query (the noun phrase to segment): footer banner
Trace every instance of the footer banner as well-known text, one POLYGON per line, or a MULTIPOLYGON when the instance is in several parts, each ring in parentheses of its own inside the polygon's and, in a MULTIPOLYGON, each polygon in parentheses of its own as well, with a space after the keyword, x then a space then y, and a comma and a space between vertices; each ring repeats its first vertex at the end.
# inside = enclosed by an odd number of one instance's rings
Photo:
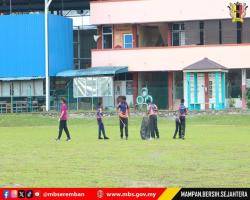
POLYGON ((196 199, 250 199, 250 188, 239 188, 235 189, 231 188, 0 188, 1 195, 0 200, 9 199, 29 199, 40 200, 38 199, 57 200, 69 199, 76 200, 84 199, 88 200, 103 199, 103 200, 108 199, 112 200, 119 199, 127 199, 152 200, 156 199, 161 200, 196 199))

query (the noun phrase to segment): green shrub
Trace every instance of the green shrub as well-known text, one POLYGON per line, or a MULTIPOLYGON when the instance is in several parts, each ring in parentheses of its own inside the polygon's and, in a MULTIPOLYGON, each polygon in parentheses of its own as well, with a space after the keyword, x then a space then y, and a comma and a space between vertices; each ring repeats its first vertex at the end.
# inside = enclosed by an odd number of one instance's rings
POLYGON ((250 110, 250 99, 247 99, 246 105, 247 103, 247 108, 249 108, 250 110))
POLYGON ((247 89, 246 98, 246 99, 250 99, 250 89, 247 89))
POLYGON ((229 106, 230 108, 234 108, 235 106, 235 102, 236 104, 235 99, 231 98, 229 100, 229 106))

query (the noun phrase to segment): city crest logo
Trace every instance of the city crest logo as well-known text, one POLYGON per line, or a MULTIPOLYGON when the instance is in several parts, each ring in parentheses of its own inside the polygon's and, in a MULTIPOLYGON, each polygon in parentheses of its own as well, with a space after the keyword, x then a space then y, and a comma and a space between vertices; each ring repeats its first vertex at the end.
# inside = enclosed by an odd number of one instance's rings
POLYGON ((232 22, 239 22, 243 23, 244 22, 244 18, 246 15, 246 11, 248 7, 246 4, 247 3, 241 3, 237 2, 235 3, 230 3, 228 7, 230 11, 230 15, 232 18, 232 22))

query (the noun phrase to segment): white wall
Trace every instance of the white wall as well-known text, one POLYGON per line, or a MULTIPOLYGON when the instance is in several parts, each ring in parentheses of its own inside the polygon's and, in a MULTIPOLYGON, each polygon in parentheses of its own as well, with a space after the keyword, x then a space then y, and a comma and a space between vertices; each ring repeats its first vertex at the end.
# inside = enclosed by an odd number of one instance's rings
MULTIPOLYGON (((111 24, 134 23, 163 22, 185 21, 198 20, 221 19, 231 19, 228 7, 229 3, 234 2, 230 0, 188 0, 190 1, 182 0, 174 0, 176 1, 168 0, 137 0, 133 1, 90 1, 90 10, 91 24, 111 24)), ((250 13, 248 9, 246 17, 250 17, 250 13)), ((245 1, 249 6, 249 0, 245 1)))
POLYGON ((230 69, 250 68, 250 62, 249 58, 250 46, 249 44, 245 45, 233 45, 217 45, 199 46, 201 45, 193 46, 171 47, 145 48, 125 49, 99 50, 92 50, 92 66, 128 66, 129 71, 138 71, 136 72, 145 71, 174 71, 181 70, 187 66, 200 60, 206 57, 230 69), (240 59, 236 59, 236 57, 240 57, 240 59))

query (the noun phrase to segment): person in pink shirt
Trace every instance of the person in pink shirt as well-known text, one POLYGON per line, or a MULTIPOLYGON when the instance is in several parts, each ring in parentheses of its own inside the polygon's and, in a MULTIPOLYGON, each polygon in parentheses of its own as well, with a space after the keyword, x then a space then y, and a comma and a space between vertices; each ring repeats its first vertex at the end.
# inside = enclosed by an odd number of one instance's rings
POLYGON ((68 115, 68 111, 65 98, 61 98, 61 110, 59 120, 59 134, 57 139, 55 140, 60 141, 61 135, 62 135, 62 131, 64 130, 67 136, 67 140, 65 141, 70 141, 71 139, 69 131, 67 125, 68 115))

